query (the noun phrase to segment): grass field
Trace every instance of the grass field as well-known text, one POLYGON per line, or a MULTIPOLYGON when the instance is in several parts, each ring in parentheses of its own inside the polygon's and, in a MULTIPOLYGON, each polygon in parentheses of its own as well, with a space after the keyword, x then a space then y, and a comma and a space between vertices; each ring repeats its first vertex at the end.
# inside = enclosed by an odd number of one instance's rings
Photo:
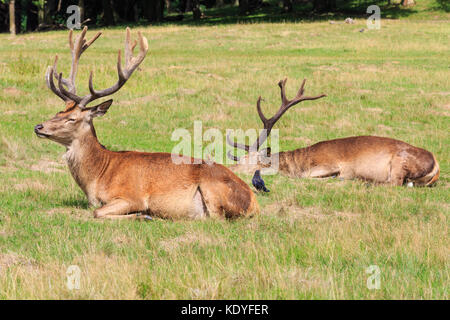
MULTIPOLYGON (((114 98, 115 102, 106 116, 95 121, 99 140, 111 150, 138 150, 170 152, 177 142, 169 140, 174 129, 185 128, 192 132, 194 120, 202 120, 204 129, 261 128, 254 104, 259 95, 264 96, 263 108, 267 114, 275 113, 279 105, 278 79, 288 77, 288 95, 293 95, 304 76, 308 79, 306 94, 326 93, 329 97, 313 102, 306 102, 290 110, 279 122, 281 150, 293 149, 326 139, 365 134, 393 137, 432 151, 440 163, 441 177, 435 188, 414 188, 373 186, 357 181, 294 179, 278 176, 266 177, 271 194, 257 196, 263 213, 255 219, 232 221, 189 221, 115 222, 94 220, 85 196, 72 179, 62 157, 64 150, 60 145, 35 137, 32 128, 62 109, 63 103, 47 89, 44 83, 44 73, 56 53, 60 55, 59 69, 67 74, 70 61, 65 31, 12 37, 2 34, 0 38, 0 298, 103 299, 218 299, 367 299, 449 299, 449 205, 450 28, 448 13, 437 20, 382 20, 382 30, 357 32, 367 24, 362 18, 352 25, 323 22, 245 24, 195 27, 171 26, 139 28, 149 40, 150 52, 140 69, 114 98), (71 264, 81 268, 80 290, 69 290, 66 285, 66 270, 71 264), (376 264, 380 269, 380 290, 368 290, 366 268, 376 264)), ((87 92, 88 71, 94 68, 96 88, 108 87, 116 80, 115 59, 124 37, 123 28, 109 29, 82 57, 78 80, 79 92, 87 92)), ((248 184, 252 177, 241 175, 248 184)))

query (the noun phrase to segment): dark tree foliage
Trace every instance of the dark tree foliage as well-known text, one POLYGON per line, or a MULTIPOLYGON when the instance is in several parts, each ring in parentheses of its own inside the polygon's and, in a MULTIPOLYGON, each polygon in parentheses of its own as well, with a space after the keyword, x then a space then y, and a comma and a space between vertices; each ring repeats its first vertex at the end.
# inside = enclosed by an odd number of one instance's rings
POLYGON ((321 12, 328 11, 332 11, 336 9, 336 0, 313 0, 313 7, 315 11, 321 12))
MULTIPOLYGON (((231 10, 222 10, 223 14, 238 14, 244 17, 266 7, 272 7, 265 11, 275 13, 274 7, 279 9, 277 14, 298 14, 297 10, 301 9, 303 14, 316 14, 320 15, 325 12, 342 12, 349 9, 353 12, 363 10, 365 15, 365 9, 369 4, 382 3, 387 4, 391 8, 395 6, 390 0, 125 0, 14 0, 14 6, 10 6, 11 0, 0 0, 0 32, 8 32, 11 28, 10 23, 10 8, 14 13, 15 20, 11 25, 15 27, 16 32, 38 31, 59 29, 65 28, 66 22, 69 15, 66 11, 69 5, 78 5, 81 10, 81 23, 102 26, 110 26, 119 24, 150 23, 160 23, 166 21, 175 21, 182 20, 187 13, 196 21, 206 17, 202 10, 211 8, 238 7, 231 10)), ((402 4, 410 6, 413 0, 401 0, 402 4)), ((448 11, 448 5, 444 5, 445 0, 438 0, 442 7, 448 11)))
POLYGON ((239 0, 239 10, 241 15, 245 15, 248 14, 258 8, 262 5, 262 0, 239 0))

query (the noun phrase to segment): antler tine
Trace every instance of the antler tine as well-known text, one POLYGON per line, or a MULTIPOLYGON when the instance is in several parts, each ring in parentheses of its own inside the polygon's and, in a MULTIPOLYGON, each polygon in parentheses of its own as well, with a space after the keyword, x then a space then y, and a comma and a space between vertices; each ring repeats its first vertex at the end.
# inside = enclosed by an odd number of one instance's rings
POLYGON ((303 96, 305 83, 306 83, 306 78, 304 78, 300 87, 296 96, 296 97, 300 97, 303 96))
POLYGON ((87 26, 85 26, 82 31, 77 37, 74 44, 72 37, 72 30, 70 30, 69 35, 69 45, 71 50, 72 58, 72 63, 70 72, 69 77, 66 81, 68 82, 68 89, 72 94, 76 94, 75 80, 78 68, 78 65, 81 54, 102 34, 99 32, 87 42, 85 38, 87 31, 87 26))
POLYGON ((230 153, 232 152, 228 151, 227 154, 228 158, 234 161, 238 162, 240 159, 240 158, 230 153))
POLYGON ((126 82, 134 71, 140 64, 144 59, 147 53, 148 49, 148 42, 146 38, 142 36, 141 32, 138 32, 140 47, 140 51, 137 57, 133 57, 132 54, 133 50, 137 43, 138 42, 131 44, 131 33, 129 28, 126 29, 125 50, 125 68, 122 68, 121 59, 121 52, 119 49, 118 56, 117 66, 118 76, 118 81, 112 86, 106 89, 102 90, 95 90, 93 86, 93 74, 91 70, 89 81, 89 86, 90 94, 82 98, 79 104, 82 107, 86 106, 89 103, 96 99, 113 94, 121 88, 126 82))
POLYGON ((54 83, 53 74, 54 76, 54 67, 48 66, 45 76, 46 81, 47 85, 48 88, 59 97, 66 102, 69 100, 66 96, 63 95, 56 87, 54 83))
POLYGON ((280 91, 282 103, 283 105, 288 103, 289 101, 286 97, 285 91, 285 87, 287 80, 287 78, 286 78, 282 80, 281 79, 278 83, 279 88, 280 86, 280 91))
POLYGON ((273 125, 270 125, 269 123, 269 128, 264 128, 260 134, 257 139, 250 148, 250 150, 254 152, 258 151, 260 147, 266 140, 269 135, 273 125))
POLYGON ((263 113, 261 109, 261 101, 262 99, 260 95, 257 101, 257 111, 260 118, 263 123, 265 129, 268 129, 266 128, 268 124, 268 120, 263 113))
MULTIPOLYGON (((82 48, 82 52, 83 52, 95 41, 101 36, 102 32, 97 32, 97 34, 93 37, 89 41, 85 42, 82 48)), ((85 28, 87 28, 86 26, 85 28)))
POLYGON ((124 48, 125 60, 125 65, 127 69, 131 63, 132 55, 134 47, 132 49, 130 45, 131 41, 131 32, 129 28, 127 26, 126 30, 125 49, 124 48))
MULTIPOLYGON (((295 98, 291 100, 287 99, 285 93, 285 85, 287 78, 283 81, 279 81, 279 85, 281 89, 282 103, 278 111, 273 117, 268 120, 270 128, 277 122, 286 111, 293 106, 303 101, 308 100, 315 100, 327 96, 323 94, 316 96, 303 96, 305 83, 306 83, 306 79, 304 79, 299 89, 295 98)), ((271 131, 268 129, 269 133, 271 131)))

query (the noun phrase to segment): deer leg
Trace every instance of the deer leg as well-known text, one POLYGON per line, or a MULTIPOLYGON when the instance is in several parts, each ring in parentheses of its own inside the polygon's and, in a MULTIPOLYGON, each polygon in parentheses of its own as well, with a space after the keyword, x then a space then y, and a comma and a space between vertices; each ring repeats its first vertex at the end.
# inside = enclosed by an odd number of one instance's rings
POLYGON ((402 165, 401 159, 393 159, 391 162, 391 166, 390 175, 388 183, 389 184, 393 186, 401 186, 404 184, 406 175, 407 174, 402 165))
POLYGON ((129 213, 138 211, 133 205, 133 204, 125 200, 121 199, 117 199, 110 202, 100 208, 96 209, 94 212, 94 218, 117 219, 146 219, 147 215, 141 215, 136 213, 130 214, 129 213))

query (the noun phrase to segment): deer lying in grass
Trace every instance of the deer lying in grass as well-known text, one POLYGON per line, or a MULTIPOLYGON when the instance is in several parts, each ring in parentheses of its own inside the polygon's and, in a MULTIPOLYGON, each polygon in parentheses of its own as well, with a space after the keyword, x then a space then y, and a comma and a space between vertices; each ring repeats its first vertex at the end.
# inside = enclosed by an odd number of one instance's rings
POLYGON ((135 58, 132 53, 137 41, 131 43, 130 31, 127 27, 125 46, 125 68, 121 63, 121 52, 119 51, 117 64, 118 80, 112 87, 102 90, 95 90, 93 86, 93 75, 91 71, 89 82, 89 94, 83 97, 76 95, 75 80, 80 56, 102 33, 98 33, 88 43, 84 38, 87 31, 86 26, 74 43, 72 39, 72 30, 69 34, 69 42, 72 55, 72 64, 69 78, 63 78, 61 73, 56 72, 57 55, 53 66, 48 68, 46 74, 47 85, 55 94, 66 102, 66 108, 47 121, 35 127, 35 132, 39 137, 49 139, 65 146, 67 151, 65 155, 71 173, 77 183, 85 193, 91 205, 102 205, 94 211, 94 218, 124 219, 145 218, 156 216, 167 218, 188 218, 221 217, 232 218, 240 216, 250 216, 259 212, 259 207, 255 196, 247 185, 226 167, 213 163, 192 164, 193 158, 184 158, 188 164, 174 164, 170 153, 150 153, 127 151, 115 152, 105 149, 98 141, 93 123, 93 118, 105 115, 112 103, 111 99, 96 106, 86 107, 91 101, 113 94, 121 88, 144 59, 148 50, 147 39, 139 33, 140 52, 135 58), (53 81, 57 79, 57 87, 53 81))
POLYGON ((305 177, 320 178, 336 176, 345 179, 352 179, 357 178, 378 183, 388 184, 397 186, 405 184, 420 186, 430 186, 439 179, 439 166, 433 154, 428 151, 391 138, 372 136, 357 136, 319 142, 311 146, 290 151, 279 152, 278 154, 270 155, 270 149, 258 151, 260 147, 268 137, 274 125, 289 108, 305 100, 315 100, 326 96, 322 95, 308 97, 303 95, 305 82, 304 80, 295 98, 291 100, 286 99, 285 89, 286 79, 278 83, 281 90, 281 105, 277 113, 268 120, 261 111, 261 96, 257 102, 257 112, 264 125, 264 129, 252 146, 241 144, 234 142, 227 136, 228 143, 236 148, 245 150, 248 154, 240 158, 228 153, 229 157, 239 163, 230 167, 235 172, 243 172, 251 174, 257 170, 269 167, 272 160, 278 157, 279 161, 279 171, 287 176, 303 178, 305 177))

